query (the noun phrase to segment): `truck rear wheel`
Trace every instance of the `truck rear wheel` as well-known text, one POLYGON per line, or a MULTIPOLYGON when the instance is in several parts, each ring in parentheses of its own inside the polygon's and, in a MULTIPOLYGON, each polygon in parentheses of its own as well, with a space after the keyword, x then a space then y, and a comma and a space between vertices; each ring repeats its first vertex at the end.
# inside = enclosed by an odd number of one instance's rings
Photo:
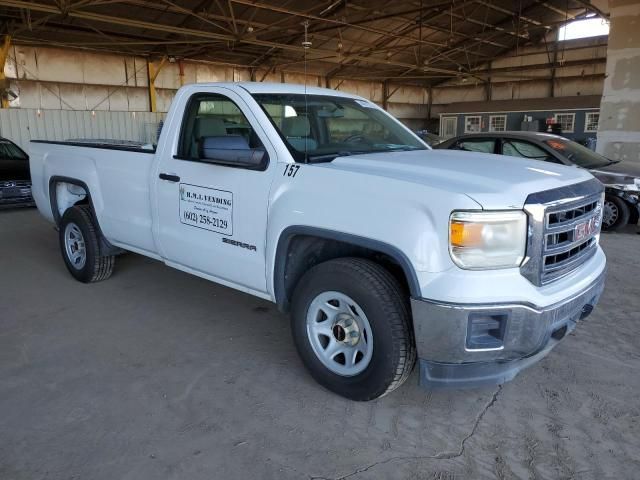
POLYGON ((314 267, 303 276, 295 290, 292 302, 291 322, 294 341, 302 361, 316 381, 328 389, 351 400, 364 401, 378 398, 396 389, 407 379, 415 363, 416 355, 407 295, 403 291, 396 279, 386 270, 374 262, 359 258, 341 258, 322 263, 314 267))
POLYGON ((99 235, 93 221, 89 206, 82 205, 72 207, 66 210, 61 220, 59 232, 60 247, 65 264, 73 277, 84 283, 90 283, 105 280, 111 276, 114 266, 114 256, 101 256, 99 248, 99 235))

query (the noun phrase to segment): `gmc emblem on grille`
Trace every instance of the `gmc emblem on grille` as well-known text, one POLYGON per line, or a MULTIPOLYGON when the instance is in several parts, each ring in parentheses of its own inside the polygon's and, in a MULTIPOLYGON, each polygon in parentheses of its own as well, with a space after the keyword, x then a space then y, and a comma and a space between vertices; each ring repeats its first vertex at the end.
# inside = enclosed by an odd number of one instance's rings
POLYGON ((597 217, 594 217, 589 220, 585 222, 581 223, 577 225, 574 230, 574 242, 582 240, 590 236, 596 232, 598 227, 598 221, 597 217))

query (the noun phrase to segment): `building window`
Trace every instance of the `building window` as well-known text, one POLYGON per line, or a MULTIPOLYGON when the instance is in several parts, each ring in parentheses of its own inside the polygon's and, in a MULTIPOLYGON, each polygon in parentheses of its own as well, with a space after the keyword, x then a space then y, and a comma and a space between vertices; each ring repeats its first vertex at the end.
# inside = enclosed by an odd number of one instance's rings
POLYGON ((610 27, 610 22, 607 20, 592 17, 573 21, 566 24, 559 29, 558 40, 562 41, 600 36, 604 36, 609 35, 610 27))
POLYGON ((599 120, 599 112, 587 112, 585 119, 585 127, 584 132, 596 132, 598 128, 599 120))
POLYGON ((481 131, 481 116, 465 116, 465 133, 473 133, 481 131))
POLYGON ((490 116, 489 123, 489 131, 493 132, 497 132, 506 131, 506 123, 507 115, 496 115, 494 116, 490 116))
POLYGON ((573 133, 574 131, 575 117, 575 113, 564 113, 560 114, 554 114, 555 123, 561 124, 560 125, 563 133, 573 133))

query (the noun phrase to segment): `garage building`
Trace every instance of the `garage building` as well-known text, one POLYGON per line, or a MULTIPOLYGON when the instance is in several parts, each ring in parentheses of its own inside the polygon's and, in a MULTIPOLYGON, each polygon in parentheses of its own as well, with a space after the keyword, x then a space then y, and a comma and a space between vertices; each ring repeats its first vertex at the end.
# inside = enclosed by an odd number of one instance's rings
MULTIPOLYGON (((0 210, 0 479, 161 479, 259 478, 272 479, 636 478, 640 445, 637 313, 640 306, 636 276, 637 227, 625 221, 638 219, 640 174, 629 173, 619 190, 632 199, 618 232, 598 234, 593 223, 567 236, 593 235, 608 257, 607 287, 594 313, 571 334, 545 358, 508 384, 467 390, 424 390, 415 371, 398 391, 370 402, 352 402, 319 387, 303 368, 292 343, 289 319, 271 302, 166 267, 146 257, 117 251, 119 275, 95 285, 80 285, 65 274, 55 233, 34 208, 0 210)), ((33 140, 77 143, 88 140, 140 155, 140 148, 153 152, 177 92, 183 86, 212 82, 294 84, 357 95, 389 112, 412 131, 448 139, 467 133, 552 130, 640 173, 640 2, 629 0, 429 0, 394 2, 351 0, 303 1, 277 0, 0 0, 0 134, 29 154, 33 140)), ((495 337, 511 333, 490 313, 477 324, 495 337)), ((222 239, 228 246, 256 252, 268 242, 222 239)), ((88 209, 91 203, 77 185, 69 190, 88 209)), ((553 284, 539 284, 542 293, 555 295, 553 284)), ((319 259, 327 252, 301 243, 319 259)), ((164 171, 159 178, 180 181, 173 171, 164 171)), ((580 215, 602 207, 595 200, 580 215)), ((553 178, 555 167, 537 172, 553 178)), ((455 180, 463 183, 468 172, 459 171, 455 180)), ((340 323, 341 335, 355 332, 340 323)), ((24 186, 6 181, 5 189, 24 186)))

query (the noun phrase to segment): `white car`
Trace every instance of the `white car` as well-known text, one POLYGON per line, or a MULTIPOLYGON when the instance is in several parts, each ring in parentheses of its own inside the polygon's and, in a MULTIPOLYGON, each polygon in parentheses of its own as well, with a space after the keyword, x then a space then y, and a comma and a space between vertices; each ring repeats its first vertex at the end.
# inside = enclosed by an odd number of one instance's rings
POLYGON ((103 280, 111 276, 117 254, 125 250, 155 258, 173 267, 276 303, 282 311, 291 312, 291 332, 302 360, 315 379, 331 391, 355 400, 370 400, 389 393, 405 381, 418 357, 421 383, 427 386, 471 386, 505 382, 544 355, 594 308, 603 289, 606 260, 598 243, 604 187, 585 170, 508 157, 431 149, 403 125, 369 100, 337 91, 284 84, 224 83, 189 85, 179 90, 169 111, 156 149, 100 142, 31 142, 32 191, 41 214, 58 226, 62 254, 69 272, 82 283, 103 280))

